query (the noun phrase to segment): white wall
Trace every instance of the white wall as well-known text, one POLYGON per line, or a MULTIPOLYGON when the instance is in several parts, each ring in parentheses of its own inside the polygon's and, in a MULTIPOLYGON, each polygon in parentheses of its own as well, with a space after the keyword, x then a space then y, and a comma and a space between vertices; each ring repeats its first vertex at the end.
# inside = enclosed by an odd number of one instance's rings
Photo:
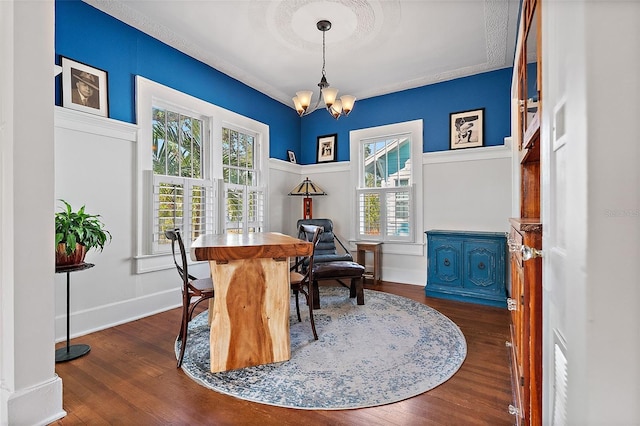
POLYGON ((0 1, 0 131, 0 419, 0 425, 28 425, 49 423, 63 416, 62 399, 62 382, 54 372, 54 343, 53 316, 54 227, 52 214, 54 165, 52 160, 54 149, 53 126, 54 62, 53 33, 54 1, 23 2, 25 1, 0 1))
POLYGON ((297 235, 297 231, 295 225, 301 213, 302 197, 287 195, 293 188, 301 182, 304 177, 300 178, 303 168, 303 166, 285 161, 270 158, 269 163, 270 170, 268 191, 269 203, 269 227, 268 231, 280 232, 293 236, 297 235))
POLYGON ((511 159, 512 155, 510 141, 503 146, 490 147, 459 151, 448 151, 424 154, 424 218, 425 230, 435 229, 507 232, 509 228, 508 219, 511 213, 512 192, 511 172, 512 166, 511 159))
MULTIPOLYGON (((180 283, 174 268, 136 275, 134 266, 136 225, 134 214, 136 201, 135 162, 137 126, 58 107, 55 111, 55 165, 56 172, 55 197, 70 202, 76 209, 85 204, 88 212, 101 215, 114 240, 101 252, 90 251, 86 260, 97 265, 92 269, 71 275, 70 335, 74 337, 175 307, 180 305, 180 283)), ((511 205, 511 149, 507 146, 483 148, 456 152, 423 154, 425 212, 424 217, 425 228, 495 231, 506 231, 511 205)), ((302 197, 287 196, 289 192, 307 176, 321 186, 329 195, 313 198, 313 218, 332 218, 336 234, 353 251, 356 247, 349 241, 350 207, 355 191, 349 188, 350 162, 339 162, 326 164, 302 165, 271 159, 269 163, 269 230, 296 236, 296 220, 302 217, 302 197)), ((425 286, 426 281, 426 258, 424 254, 413 256, 384 253, 382 276, 384 280, 425 286)), ((56 339, 61 342, 66 336, 66 283, 64 273, 56 276, 56 339)), ((208 274, 207 264, 201 263, 191 266, 196 275, 208 274)))
MULTIPOLYGON (((181 302, 179 277, 174 268, 141 274, 134 274, 136 183, 134 179, 137 126, 64 108, 55 107, 55 199, 65 199, 76 210, 85 204, 87 213, 99 214, 114 239, 100 252, 93 250, 87 254, 86 261, 96 264, 94 268, 71 274, 70 300, 70 335, 74 337, 179 306, 181 302)), ((57 274, 55 278, 56 340, 60 341, 66 339, 66 274, 57 274)), ((206 268, 199 266, 196 273, 209 273, 206 268)), ((60 209, 62 203, 56 201, 56 210, 60 209)))
MULTIPOLYGON (((480 148, 453 152, 449 151, 423 154, 423 194, 424 206, 423 215, 424 231, 435 229, 507 232, 512 203, 511 160, 511 147, 509 143, 504 146, 480 148)), ((332 218, 337 236, 354 252, 355 248, 354 241, 349 241, 350 208, 355 192, 348 187, 350 172, 349 161, 329 164, 302 166, 297 179, 288 178, 290 183, 283 188, 285 194, 307 176, 327 192, 327 196, 313 197, 313 218, 332 218)), ((393 254, 391 247, 382 245, 382 280, 424 286, 426 282, 426 250, 419 255, 393 254)), ((294 218, 283 231, 295 236, 295 222, 302 214, 302 199, 298 197, 287 197, 293 199, 294 209, 288 208, 289 216, 294 218)), ((288 174, 295 177, 296 169, 288 174)), ((426 244, 426 239, 420 242, 426 244)))

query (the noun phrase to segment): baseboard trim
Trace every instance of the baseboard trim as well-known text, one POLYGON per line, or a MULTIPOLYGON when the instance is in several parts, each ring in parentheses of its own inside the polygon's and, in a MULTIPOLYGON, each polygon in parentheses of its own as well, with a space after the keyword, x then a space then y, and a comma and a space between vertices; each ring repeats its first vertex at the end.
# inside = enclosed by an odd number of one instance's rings
POLYGON ((9 425, 46 425, 51 423, 68 415, 63 409, 63 390, 61 378, 56 375, 51 379, 28 388, 10 394, 6 389, 2 389, 2 404, 7 408, 6 417, 5 419, 9 425))
POLYGON ((382 269, 382 275, 381 279, 384 281, 407 284, 414 285, 424 286, 426 282, 426 266, 424 269, 424 273, 416 274, 414 270, 384 266, 382 269))
MULTIPOLYGON (((181 291, 178 287, 173 289, 115 303, 104 305, 90 309, 71 313, 70 320, 70 337, 74 338, 116 326, 172 309, 181 306, 181 291)), ((66 313, 55 318, 56 342, 65 341, 67 336, 66 325, 66 313)))

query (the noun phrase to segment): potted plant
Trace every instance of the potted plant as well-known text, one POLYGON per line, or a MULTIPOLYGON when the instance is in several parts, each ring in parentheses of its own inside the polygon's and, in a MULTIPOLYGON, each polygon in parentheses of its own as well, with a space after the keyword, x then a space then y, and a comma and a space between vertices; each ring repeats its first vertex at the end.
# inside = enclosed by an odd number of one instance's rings
POLYGON ((60 200, 65 204, 65 208, 61 211, 55 214, 55 232, 56 266, 68 266, 82 264, 87 251, 93 248, 102 251, 105 244, 111 240, 111 234, 104 228, 104 224, 101 220, 100 215, 86 214, 84 205, 75 213, 70 204, 64 200, 60 200))

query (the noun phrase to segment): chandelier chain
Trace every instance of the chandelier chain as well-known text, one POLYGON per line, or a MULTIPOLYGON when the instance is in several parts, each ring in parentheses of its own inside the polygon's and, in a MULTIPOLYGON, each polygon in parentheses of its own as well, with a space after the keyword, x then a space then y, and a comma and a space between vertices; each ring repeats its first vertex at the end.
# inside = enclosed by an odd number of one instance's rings
POLYGON ((326 60, 325 56, 326 52, 325 41, 325 37, 326 31, 322 31, 323 41, 323 54, 322 71, 322 75, 326 77, 325 68, 326 60))
POLYGON ((323 99, 327 110, 336 120, 342 115, 347 116, 353 108, 356 97, 351 95, 343 95, 337 100, 338 89, 331 88, 326 78, 326 33, 331 27, 331 22, 327 20, 322 20, 317 22, 316 26, 322 33, 322 77, 318 85, 320 90, 316 105, 312 108, 308 108, 311 106, 313 91, 302 91, 296 92, 296 96, 293 98, 294 106, 300 117, 307 115, 317 109, 323 99))

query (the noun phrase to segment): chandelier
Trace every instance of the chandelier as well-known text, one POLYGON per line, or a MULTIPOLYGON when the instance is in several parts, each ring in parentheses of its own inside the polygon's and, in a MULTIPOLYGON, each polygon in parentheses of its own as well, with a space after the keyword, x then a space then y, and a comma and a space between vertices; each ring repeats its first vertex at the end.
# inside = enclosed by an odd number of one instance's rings
POLYGON ((324 101, 327 111, 337 120, 341 115, 348 116, 353 108, 356 98, 351 95, 344 95, 337 99, 338 89, 329 87, 330 85, 326 79, 325 66, 325 34, 331 27, 331 22, 327 20, 322 20, 317 22, 317 28, 322 32, 323 42, 322 76, 318 85, 320 92, 317 102, 313 108, 309 109, 312 99, 313 91, 298 91, 293 99, 296 110, 300 117, 304 116, 316 110, 320 103, 321 99, 324 101))

